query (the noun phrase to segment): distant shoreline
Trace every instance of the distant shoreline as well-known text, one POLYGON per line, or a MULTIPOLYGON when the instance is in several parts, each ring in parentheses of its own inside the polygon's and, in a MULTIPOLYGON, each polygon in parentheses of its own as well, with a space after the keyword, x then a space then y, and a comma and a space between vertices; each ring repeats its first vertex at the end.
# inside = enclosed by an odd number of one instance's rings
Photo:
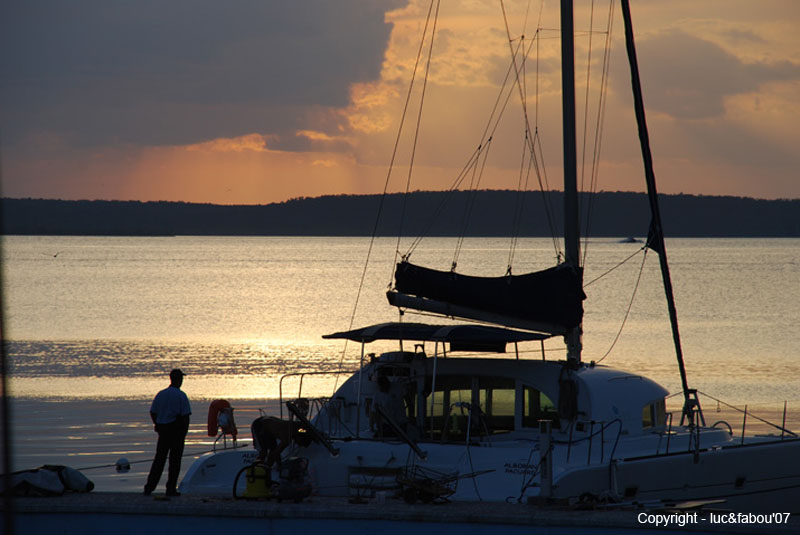
MULTIPOLYGON (((381 201, 381 195, 344 195, 304 198, 264 205, 221 205, 179 202, 99 201, 76 201, 37 199, 1 199, 2 235, 150 236, 380 236, 397 236, 402 213, 406 214, 401 228, 404 236, 505 236, 546 237, 560 235, 562 192, 550 192, 549 212, 545 209, 540 192, 486 190, 475 193, 414 192, 407 195, 389 194, 381 201), (382 216, 375 222, 380 208, 382 216)), ((782 200, 765 200, 737 197, 680 195, 659 195, 666 237, 800 237, 800 199, 782 200)), ((590 213, 591 219, 582 233, 591 237, 642 237, 647 235, 650 217, 645 193, 599 192, 590 197, 582 195, 583 219, 590 213)))

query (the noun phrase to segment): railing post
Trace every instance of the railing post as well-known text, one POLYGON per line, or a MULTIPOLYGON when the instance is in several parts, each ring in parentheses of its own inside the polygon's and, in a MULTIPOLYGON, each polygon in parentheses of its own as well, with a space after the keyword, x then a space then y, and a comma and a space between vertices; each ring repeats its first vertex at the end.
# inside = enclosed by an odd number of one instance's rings
POLYGON ((668 428, 667 435, 666 454, 668 455, 669 453, 670 441, 672 433, 673 415, 672 411, 669 414, 669 424, 668 428))
POLYGON ((365 342, 362 341, 361 348, 360 365, 359 370, 357 392, 357 403, 356 426, 356 438, 360 438, 360 434, 361 408, 361 400, 363 377, 364 358, 364 354, 365 342))
POLYGON ((781 430, 781 440, 783 440, 785 434, 786 426, 787 404, 787 400, 785 400, 784 403, 783 416, 781 430))
POLYGON ((551 447, 551 420, 539 420, 540 442, 540 493, 541 497, 549 499, 552 495, 552 480, 553 476, 552 465, 553 465, 551 447))
POLYGON ((569 435, 567 453, 566 462, 569 463, 571 451, 573 434, 573 430, 575 425, 575 421, 574 421, 570 423, 569 435))
POLYGON ((604 461, 604 438, 605 422, 601 422, 601 429, 600 434, 601 438, 601 442, 600 446, 601 450, 601 458, 600 462, 603 463, 604 461))
POLYGON ((745 405, 743 420, 742 428, 741 443, 742 444, 744 444, 747 415, 747 405, 745 405))

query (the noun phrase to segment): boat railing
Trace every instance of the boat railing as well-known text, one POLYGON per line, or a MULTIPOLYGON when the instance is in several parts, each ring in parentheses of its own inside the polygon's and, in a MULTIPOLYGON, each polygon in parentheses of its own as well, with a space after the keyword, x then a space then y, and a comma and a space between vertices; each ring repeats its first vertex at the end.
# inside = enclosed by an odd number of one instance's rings
MULTIPOLYGON (((668 422, 666 432, 667 437, 666 444, 666 449, 665 454, 667 455, 669 454, 671 438, 673 434, 673 412, 667 413, 667 418, 668 422)), ((656 455, 660 454, 659 453, 660 447, 660 439, 656 451, 656 455)))
MULTIPOLYGON (((299 382, 297 394, 291 398, 294 399, 299 399, 303 398, 303 387, 305 378, 308 376, 339 375, 343 372, 337 371, 314 371, 310 372, 297 372, 284 374, 279 381, 280 418, 283 418, 283 407, 285 403, 284 398, 284 380, 292 378, 299 378, 299 382)), ((306 399, 328 400, 332 398, 320 397, 308 398, 306 399)))
MULTIPOLYGON (((705 430, 726 428, 731 436, 736 435, 740 444, 744 444, 747 436, 769 436, 779 440, 800 438, 800 434, 790 429, 800 427, 800 417, 795 414, 790 415, 788 409, 788 401, 784 401, 782 405, 765 403, 761 404, 746 404, 742 406, 737 406, 726 402, 716 397, 703 392, 697 392, 706 399, 705 416, 716 413, 714 424, 701 428, 705 430), (709 399, 714 403, 708 403, 709 399)), ((699 429, 696 433, 703 433, 699 429)))
POLYGON ((284 409, 287 399, 284 399, 284 379, 299 378, 298 390, 295 396, 286 396, 290 400, 301 401, 299 408, 310 422, 324 410, 327 417, 324 421, 327 425, 323 431, 329 436, 336 436, 345 432, 352 436, 354 433, 347 426, 342 419, 344 404, 343 398, 325 397, 303 397, 303 391, 304 381, 307 376, 337 375, 341 373, 336 371, 315 371, 311 372, 299 372, 284 374, 279 381, 279 396, 280 418, 284 418, 284 409))
MULTIPOLYGON (((690 425, 684 427, 688 437, 685 449, 686 453, 693 453, 697 457, 704 448, 701 439, 703 434, 714 430, 725 429, 732 438, 737 434, 739 446, 745 444, 748 429, 755 427, 756 431, 753 436, 767 437, 778 440, 800 438, 799 434, 790 430, 787 425, 788 413, 788 402, 784 401, 782 410, 779 414, 776 409, 772 409, 773 416, 781 415, 781 424, 776 424, 763 417, 754 414, 751 406, 747 404, 742 408, 730 404, 702 392, 698 393, 717 403, 716 412, 722 417, 709 426, 697 425, 697 419, 690 421, 690 425), (727 420, 734 421, 731 416, 741 415, 741 425, 738 430, 727 420), (774 433, 764 434, 762 432, 770 430, 780 431, 780 436, 774 433), (757 420, 754 427, 751 421, 748 425, 748 420, 757 420)), ((673 412, 666 412, 664 424, 664 429, 656 446, 655 456, 669 455, 671 450, 671 440, 677 433, 673 427, 673 412), (666 434, 666 447, 662 453, 662 440, 666 434)), ((712 411, 706 410, 707 415, 712 411)), ((800 422, 794 422, 796 426, 800 422)))
POLYGON ((607 461, 613 461, 622 431, 622 422, 619 418, 609 421, 597 421, 579 422, 589 426, 588 434, 574 439, 573 429, 578 422, 574 422, 570 426, 569 434, 567 442, 567 456, 566 461, 569 462, 573 446, 580 443, 587 442, 587 464, 592 464, 592 458, 593 450, 598 449, 595 445, 595 437, 599 437, 599 448, 600 456, 599 463, 606 463, 606 442, 611 442, 606 440, 606 430, 613 426, 616 426, 616 434, 613 441, 613 445, 607 461))

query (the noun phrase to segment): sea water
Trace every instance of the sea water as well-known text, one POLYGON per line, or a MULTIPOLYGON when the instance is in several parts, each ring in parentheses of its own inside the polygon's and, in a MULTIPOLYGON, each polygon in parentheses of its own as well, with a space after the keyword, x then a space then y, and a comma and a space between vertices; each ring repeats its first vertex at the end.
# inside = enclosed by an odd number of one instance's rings
MULTIPOLYGON (((208 400, 223 398, 239 402, 256 415, 254 404, 298 393, 299 376, 280 381, 285 374, 356 369, 362 354, 359 344, 323 339, 321 335, 400 318, 385 298, 396 260, 409 251, 409 242, 390 238, 346 237, 92 237, 8 236, 2 238, 3 334, 19 435, 16 466, 29 466, 34 445, 23 440, 38 423, 53 426, 53 420, 65 422, 57 443, 66 450, 83 451, 80 440, 97 431, 111 435, 151 433, 147 409, 154 393, 167 385, 169 369, 179 367, 188 374, 183 388, 194 402, 195 422, 203 420, 208 400), (72 424, 68 413, 90 407, 85 425, 72 424)), ((784 404, 800 409, 800 239, 672 239, 667 242, 683 349, 690 386, 732 404, 769 405, 773 412, 784 404)), ((605 238, 584 242, 586 293, 582 358, 648 376, 675 393, 681 388, 657 255, 643 252, 641 244, 605 238)), ((446 270, 455 262, 459 272, 477 275, 503 275, 509 267, 517 274, 553 266, 560 252, 553 240, 540 238, 513 240, 498 238, 429 238, 412 251, 411 262, 446 270)), ((303 395, 327 396, 343 378, 316 375, 305 378, 303 395)), ((545 343, 547 359, 564 359, 563 341, 555 337, 545 343)), ((520 348, 522 358, 541 358, 540 344, 520 348)), ((132 451, 145 452, 149 436, 133 439, 132 451)), ((407 313, 402 321, 440 321, 407 313)), ((197 445, 208 445, 200 427, 194 430, 197 445)), ((392 346, 375 344, 365 351, 378 352, 392 346)), ((86 463, 105 462, 90 455, 86 463)))
MULTIPOLYGON (((360 346, 322 339, 322 335, 379 322, 399 320, 397 311, 385 301, 397 252, 407 253, 407 244, 392 238, 377 239, 365 271, 370 238, 280 237, 3 237, 4 336, 12 375, 9 389, 15 397, 48 398, 144 398, 151 396, 173 366, 189 374, 185 389, 197 398, 276 398, 278 378, 289 372, 351 370, 360 358, 360 346)), ((734 400, 800 399, 800 239, 675 239, 667 241, 684 354, 691 385, 734 400)), ((680 385, 657 256, 650 251, 642 269, 641 244, 620 243, 612 239, 594 239, 585 244, 584 358, 652 377, 674 392, 680 385)), ((455 257, 456 239, 436 238, 423 241, 410 258, 414 262, 446 270, 456 259, 460 273, 501 276, 508 267, 510 239, 467 238, 455 257)), ((522 239, 512 254, 514 274, 553 266, 557 252, 550 239, 522 239)), ((558 337, 547 341, 547 358, 563 358, 563 342, 558 337)), ((404 321, 431 321, 408 313, 404 321)), ((525 349, 539 359, 539 344, 525 349)))

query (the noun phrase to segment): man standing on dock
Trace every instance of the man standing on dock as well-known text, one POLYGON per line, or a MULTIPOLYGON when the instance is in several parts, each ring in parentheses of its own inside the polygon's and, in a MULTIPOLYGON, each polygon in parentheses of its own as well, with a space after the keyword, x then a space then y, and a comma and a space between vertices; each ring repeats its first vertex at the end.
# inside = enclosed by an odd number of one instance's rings
POLYGON ((167 457, 169 458, 168 478, 166 485, 166 496, 179 496, 177 485, 185 439, 189 425, 191 410, 187 395, 180 389, 185 374, 179 369, 173 369, 170 373, 171 386, 157 393, 152 403, 150 412, 158 437, 156 452, 144 491, 144 495, 150 495, 160 480, 167 457))

